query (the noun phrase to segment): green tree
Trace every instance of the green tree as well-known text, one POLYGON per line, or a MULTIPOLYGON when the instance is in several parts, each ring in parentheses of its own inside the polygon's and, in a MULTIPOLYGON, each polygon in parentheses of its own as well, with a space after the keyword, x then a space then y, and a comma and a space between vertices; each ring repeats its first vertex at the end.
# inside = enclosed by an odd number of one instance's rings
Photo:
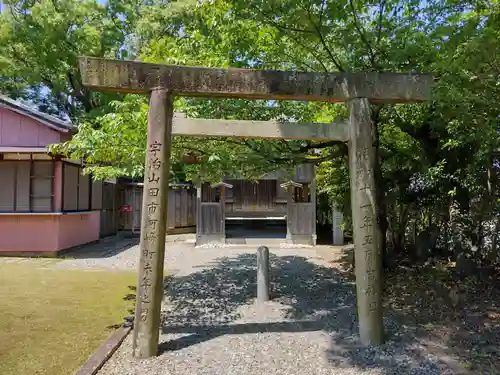
POLYGON ((77 60, 80 55, 88 55, 115 58, 133 57, 136 14, 140 8, 140 2, 108 0, 104 5, 94 0, 44 0, 24 1, 6 0, 0 18, 0 91, 13 97, 26 99, 32 102, 42 110, 63 117, 69 117, 75 120, 107 103, 111 98, 120 98, 116 95, 105 95, 92 93, 84 88, 81 83, 77 60))

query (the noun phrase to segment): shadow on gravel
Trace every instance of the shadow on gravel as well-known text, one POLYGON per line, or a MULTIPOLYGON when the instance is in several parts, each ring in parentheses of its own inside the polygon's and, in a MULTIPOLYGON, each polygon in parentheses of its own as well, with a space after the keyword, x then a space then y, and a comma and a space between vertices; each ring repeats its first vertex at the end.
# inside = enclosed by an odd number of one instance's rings
MULTIPOLYGON (((355 286, 342 270, 314 264, 301 257, 271 255, 271 299, 280 303, 286 308, 285 322, 236 324, 236 320, 240 318, 238 310, 241 306, 254 303, 256 295, 256 254, 244 254, 233 258, 222 258, 210 265, 211 269, 204 269, 186 276, 166 278, 165 289, 169 300, 168 309, 163 316, 163 332, 185 334, 180 338, 162 343, 159 351, 179 350, 223 335, 266 332, 290 332, 323 331, 331 336, 331 347, 327 355, 333 367, 350 367, 377 369, 386 375, 399 374, 463 374, 468 373, 451 355, 463 354, 470 349, 452 340, 459 335, 467 333, 465 328, 453 334, 446 340, 444 346, 426 346, 431 338, 428 330, 423 328, 431 323, 414 316, 421 313, 425 306, 413 309, 396 309, 387 300, 384 320, 387 343, 379 347, 362 347, 359 342, 356 309, 355 286), (447 343, 454 343, 452 350, 447 343)), ((397 290, 407 296, 408 292, 402 285, 417 287, 408 279, 397 279, 400 284, 397 290)), ((439 319, 432 323, 435 328, 445 327, 449 330, 448 321, 439 319)), ((489 372, 483 372, 478 367, 474 373, 495 373, 490 367, 489 372)))
POLYGON ((58 255, 58 258, 63 259, 90 259, 107 258, 115 256, 139 244, 139 238, 115 236, 110 236, 99 240, 98 242, 77 246, 67 250, 58 255))

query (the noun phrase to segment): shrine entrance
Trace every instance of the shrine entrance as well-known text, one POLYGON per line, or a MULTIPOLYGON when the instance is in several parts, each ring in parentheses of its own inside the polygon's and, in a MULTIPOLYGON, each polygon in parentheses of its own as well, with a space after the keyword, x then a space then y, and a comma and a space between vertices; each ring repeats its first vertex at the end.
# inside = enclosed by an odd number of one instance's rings
MULTIPOLYGON (((133 340, 134 356, 142 358, 158 355, 161 304, 163 293, 163 276, 166 221, 171 142, 172 135, 200 135, 289 139, 338 140, 348 142, 354 248, 355 246, 356 291, 360 339, 363 344, 379 344, 383 342, 381 253, 382 245, 378 226, 374 175, 375 155, 370 103, 383 103, 421 102, 430 99, 433 76, 428 74, 382 73, 375 72, 357 73, 314 73, 207 68, 151 64, 138 62, 84 57, 79 60, 83 86, 93 90, 149 94, 148 137, 145 174, 140 246, 141 250, 133 340), (296 123, 218 120, 174 119, 173 101, 175 95, 278 100, 302 100, 332 102, 346 102, 349 110, 349 119, 340 123, 300 125, 296 123)), ((291 202, 289 215, 300 218, 310 211, 310 198, 304 199, 306 189, 303 184, 300 190, 290 189, 288 199, 297 196, 306 201, 291 202)), ((218 201, 205 205, 204 209, 214 217, 214 226, 223 216, 218 201)), ((310 229, 311 224, 307 223, 302 227, 290 228, 292 236, 300 237, 305 229, 310 229)), ((299 188, 300 182, 291 180, 290 185, 299 188)))
POLYGON ((257 180, 250 180, 230 178, 226 180, 234 186, 227 198, 226 203, 226 243, 236 245, 255 245, 278 246, 282 243, 286 243, 286 200, 282 196, 284 192, 280 187, 278 179, 274 178, 264 178, 257 180))
MULTIPOLYGON (((275 171, 258 180, 250 180, 229 178, 217 184, 200 183, 198 188, 200 199, 198 206, 196 245, 216 244, 229 244, 279 246, 285 243, 299 245, 316 245, 316 205, 315 168, 313 164, 304 164, 296 167, 294 171, 275 171), (281 183, 283 179, 290 179, 288 183, 281 183)), ((185 125, 176 123, 178 118, 174 117, 173 136, 177 134, 177 129, 185 125)), ((238 124, 252 126, 251 122, 239 121, 238 124)), ((212 126, 220 125, 220 120, 212 120, 212 126)), ((267 122, 267 129, 277 125, 272 122, 267 122)), ((202 120, 191 120, 196 122, 201 121, 199 129, 204 129, 202 120)), ((314 129, 312 125, 307 126, 314 129)))

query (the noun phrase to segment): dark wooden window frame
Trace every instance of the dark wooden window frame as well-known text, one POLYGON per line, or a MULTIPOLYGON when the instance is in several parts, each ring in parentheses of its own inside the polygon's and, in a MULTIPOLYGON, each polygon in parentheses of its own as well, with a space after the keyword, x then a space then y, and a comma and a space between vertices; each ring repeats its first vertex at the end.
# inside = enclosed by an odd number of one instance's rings
POLYGON ((293 203, 310 203, 311 201, 311 183, 302 183, 303 187, 293 187, 293 191, 292 200, 293 203))
POLYGON ((88 190, 88 209, 79 209, 80 193, 80 180, 81 166, 67 161, 62 161, 62 193, 61 212, 86 212, 93 211, 92 206, 92 175, 88 175, 88 185, 89 183, 88 190), (76 201, 77 209, 68 210, 64 208, 64 202, 65 180, 65 165, 70 165, 79 169, 77 184, 77 192, 76 201))
MULTIPOLYGON (((34 163, 39 162, 50 162, 50 160, 41 160, 33 159, 33 155, 30 155, 30 159, 18 160, 8 159, 6 160, 0 159, 0 163, 14 163, 14 176, 13 181, 14 187, 13 206, 13 210, 2 210, 1 213, 47 213, 54 212, 54 185, 55 159, 52 159, 52 176, 33 176, 34 167, 34 163), (51 180, 51 184, 50 205, 51 209, 42 211, 38 210, 33 212, 33 198, 42 198, 41 196, 37 196, 33 194, 33 180, 37 178, 46 178, 51 180), (17 199, 18 171, 20 163, 29 163, 29 179, 28 198, 29 210, 17 210, 17 199)), ((43 198, 50 198, 48 196, 43 196, 43 198)))

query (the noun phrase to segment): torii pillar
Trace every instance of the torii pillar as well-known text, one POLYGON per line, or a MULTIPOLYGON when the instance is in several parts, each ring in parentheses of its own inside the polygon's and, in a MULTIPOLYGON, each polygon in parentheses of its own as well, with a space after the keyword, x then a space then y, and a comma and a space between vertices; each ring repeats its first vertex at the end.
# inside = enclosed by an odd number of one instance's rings
POLYGON ((156 88, 151 91, 148 118, 147 149, 145 166, 141 228, 139 269, 133 338, 133 353, 135 357, 144 358, 157 355, 158 348, 161 306, 163 295, 163 277, 166 229, 167 219, 168 192, 170 168, 171 140, 174 95, 164 88, 156 88))
POLYGON ((349 121, 350 140, 349 145, 349 161, 351 200, 353 227, 353 235, 355 258, 356 290, 358 308, 359 328, 361 341, 365 344, 383 344, 382 294, 381 261, 382 242, 377 221, 377 210, 375 196, 374 168, 375 164, 375 149, 373 145, 372 135, 374 130, 371 118, 369 99, 363 98, 356 98, 348 102, 350 112, 349 121))

